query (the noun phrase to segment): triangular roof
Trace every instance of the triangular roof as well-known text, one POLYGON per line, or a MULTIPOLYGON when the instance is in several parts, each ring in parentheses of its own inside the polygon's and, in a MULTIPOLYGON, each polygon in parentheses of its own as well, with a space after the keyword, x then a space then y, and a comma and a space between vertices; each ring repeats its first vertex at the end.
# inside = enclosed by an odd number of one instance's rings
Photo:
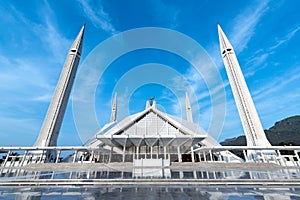
POLYGON ((116 140, 122 140, 121 138, 126 138, 130 137, 130 141, 133 142, 135 137, 139 138, 143 137, 145 143, 150 142, 158 136, 160 142, 166 141, 167 143, 173 137, 178 140, 186 138, 195 138, 195 141, 200 139, 198 138, 203 138, 200 143, 205 146, 220 146, 220 144, 213 138, 202 128, 197 124, 188 121, 165 113, 158 110, 156 106, 152 105, 147 108, 143 111, 129 116, 125 118, 119 122, 110 123, 106 125, 96 133, 94 139, 87 142, 84 146, 98 146, 99 142, 102 143, 109 144, 103 140, 111 140, 113 136, 116 140))
MULTIPOLYGON (((125 147, 134 146, 139 146, 146 143, 148 146, 152 146, 158 143, 163 146, 185 146, 187 150, 191 147, 197 144, 210 147, 215 146, 220 146, 220 144, 203 129, 197 124, 188 121, 165 113, 160 111, 153 105, 147 108, 143 111, 129 116, 118 122, 109 123, 96 133, 94 140, 84 145, 87 146, 103 146, 104 148, 110 146, 118 147, 127 146, 125 147)), ((220 154, 230 156, 234 159, 238 160, 240 159, 230 152, 225 151, 220 154)), ((114 151, 121 151, 118 153, 122 153, 120 148, 115 148, 114 151)))
POLYGON ((149 135, 190 135, 192 136, 196 134, 205 137, 208 135, 201 127, 195 124, 182 119, 176 118, 160 111, 153 106, 147 108, 143 111, 127 117, 122 120, 118 123, 114 124, 114 126, 111 126, 109 130, 100 131, 95 135, 101 135, 105 134, 106 136, 111 135, 120 135, 124 134, 129 135, 138 135, 142 134, 149 135))

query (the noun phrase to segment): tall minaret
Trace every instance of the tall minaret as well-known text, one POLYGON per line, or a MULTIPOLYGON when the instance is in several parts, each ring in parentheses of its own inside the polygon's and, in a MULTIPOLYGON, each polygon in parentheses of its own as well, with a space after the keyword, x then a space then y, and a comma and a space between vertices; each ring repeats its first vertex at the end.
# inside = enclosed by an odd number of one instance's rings
POLYGON ((237 107, 244 131, 246 136, 247 142, 247 146, 272 146, 269 142, 266 137, 263 129, 258 115, 248 88, 237 59, 233 48, 219 25, 218 26, 218 32, 222 57, 226 70, 233 94, 237 107))
POLYGON ((187 121, 194 123, 193 122, 192 111, 189 98, 188 96, 188 92, 186 90, 186 113, 187 121))
POLYGON ((81 55, 82 48, 82 44, 84 33, 85 25, 83 25, 80 31, 72 45, 67 56, 65 63, 63 68, 53 97, 49 107, 37 140, 34 146, 40 147, 55 146, 57 145, 57 140, 67 105, 72 87, 80 59, 81 55))
POLYGON ((115 122, 116 121, 117 111, 117 91, 114 95, 113 103, 112 106, 112 110, 111 115, 110 122, 115 122))

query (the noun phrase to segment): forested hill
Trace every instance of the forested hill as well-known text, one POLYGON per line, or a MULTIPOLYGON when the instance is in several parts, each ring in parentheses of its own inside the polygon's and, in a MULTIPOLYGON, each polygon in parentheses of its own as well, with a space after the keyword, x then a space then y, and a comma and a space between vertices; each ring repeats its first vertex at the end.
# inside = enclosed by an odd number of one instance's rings
MULTIPOLYGON (((266 135, 271 144, 275 146, 280 145, 288 145, 290 144, 300 146, 300 116, 294 116, 282 120, 278 122, 276 122, 274 126, 267 130, 265 130, 266 135)), ((221 142, 221 145, 228 146, 242 146, 246 145, 246 140, 244 135, 242 136, 237 137, 233 138, 224 140, 226 141, 221 142)))

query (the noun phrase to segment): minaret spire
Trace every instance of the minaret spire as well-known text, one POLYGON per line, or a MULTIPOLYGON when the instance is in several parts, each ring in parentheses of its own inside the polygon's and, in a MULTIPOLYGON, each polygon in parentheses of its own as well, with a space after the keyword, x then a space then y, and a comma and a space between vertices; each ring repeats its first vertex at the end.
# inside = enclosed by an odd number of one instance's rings
POLYGON ((115 122, 116 121, 117 111, 117 91, 114 95, 114 97, 112 107, 111 115, 110 122, 115 122))
POLYGON ((266 137, 263 129, 258 115, 251 96, 245 80, 243 75, 235 53, 233 48, 220 26, 218 23, 218 32, 220 44, 220 48, 222 57, 226 70, 233 94, 237 107, 242 123, 243 128, 246 136, 248 146, 272 146, 269 142, 266 137))
POLYGON ((187 121, 194 123, 193 122, 192 111, 189 98, 188 93, 186 90, 186 113, 187 121))
POLYGON ((80 59, 81 55, 83 38, 84 34, 85 25, 83 25, 81 29, 71 47, 69 51, 63 68, 52 99, 45 118, 37 140, 34 146, 40 147, 55 146, 57 145, 57 140, 67 105, 72 87, 78 66, 80 59))

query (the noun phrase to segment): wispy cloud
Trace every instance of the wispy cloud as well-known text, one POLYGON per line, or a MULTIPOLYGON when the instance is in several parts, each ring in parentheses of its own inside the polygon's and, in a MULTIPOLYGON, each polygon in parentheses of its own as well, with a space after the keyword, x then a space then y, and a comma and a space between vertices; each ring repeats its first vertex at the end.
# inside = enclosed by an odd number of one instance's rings
MULTIPOLYGON (((10 19, 22 25, 26 36, 33 40, 37 38, 41 41, 44 46, 40 47, 38 52, 44 52, 40 58, 35 59, 32 53, 28 53, 33 57, 30 57, 26 54, 22 57, 15 58, 8 55, 4 51, 0 52, 0 60, 2 71, 0 75, 1 79, 1 84, 0 89, 2 92, 8 90, 11 92, 15 91, 22 94, 24 98, 21 99, 24 101, 50 101, 50 97, 44 98, 53 92, 56 82, 49 79, 49 74, 46 74, 53 68, 48 68, 55 63, 63 63, 65 54, 61 52, 66 52, 67 46, 70 46, 71 41, 66 38, 62 35, 59 32, 55 27, 55 19, 54 14, 50 6, 46 3, 39 9, 43 10, 41 14, 42 23, 38 23, 28 19, 18 10, 14 7, 10 5, 10 19), (31 97, 37 94, 39 95, 36 97, 31 97), (52 55, 47 54, 49 51, 52 55)), ((7 95, 5 99, 9 101, 13 101, 13 95, 7 95)), ((20 51, 25 51, 23 50, 29 47, 25 46, 19 46, 20 51)), ((35 46, 31 45, 31 49, 35 46)), ((22 37, 18 39, 22 40, 22 37)))
POLYGON ((297 27, 295 28, 287 33, 287 34, 280 38, 276 38, 270 46, 263 49, 260 49, 253 54, 253 56, 249 57, 248 60, 245 65, 246 70, 245 75, 245 77, 248 77, 253 75, 257 72, 267 67, 268 65, 267 59, 271 56, 269 55, 275 54, 277 49, 283 45, 288 43, 295 35, 300 29, 300 27, 297 27))
MULTIPOLYGON (((296 80, 299 80, 300 78, 300 69, 299 67, 295 67, 293 70, 289 71, 288 71, 284 74, 280 74, 280 76, 274 77, 272 81, 268 81, 264 86, 257 90, 253 92, 253 96, 256 100, 260 100, 263 99, 270 94, 275 92, 282 88, 286 88, 286 85, 296 80)), ((279 94, 274 94, 277 95, 279 94)))
MULTIPOLYGON (((226 35, 227 32, 228 37, 234 48, 236 53, 238 54, 244 50, 255 33, 256 26, 257 26, 261 19, 267 12, 269 10, 268 5, 269 1, 259 1, 259 3, 251 5, 241 12, 236 18, 232 20, 233 22, 229 25, 230 29, 229 31, 224 30, 226 35)), ((215 62, 217 67, 219 68, 223 67, 223 63, 220 55, 219 44, 212 44, 208 47, 208 51, 215 62)))
POLYGON ((300 27, 296 27, 296 28, 288 33, 283 37, 279 39, 276 40, 276 44, 270 47, 269 50, 270 51, 272 51, 276 49, 287 42, 293 38, 296 33, 300 30, 300 27))
POLYGON ((51 53, 52 53, 53 57, 57 58, 57 62, 63 62, 64 58, 66 54, 61 53, 66 51, 71 44, 72 40, 65 37, 60 33, 56 27, 55 19, 55 15, 52 10, 49 4, 45 1, 43 6, 39 9, 41 10, 40 15, 43 23, 39 23, 29 20, 28 18, 24 17, 23 13, 16 9, 15 7, 11 6, 11 10, 14 17, 16 21, 23 24, 27 29, 27 31, 32 33, 44 44, 43 48, 51 53))
POLYGON ((244 74, 245 77, 248 77, 253 75, 258 71, 263 69, 268 66, 267 65, 266 61, 270 54, 271 53, 262 52, 264 53, 258 53, 251 57, 249 57, 247 63, 245 65, 246 70, 244 74))
POLYGON ((78 1, 81 5, 85 14, 93 24, 96 28, 100 28, 107 32, 111 34, 113 34, 117 32, 115 28, 111 22, 111 19, 108 13, 105 12, 100 0, 100 2, 97 8, 95 8, 95 9, 90 6, 89 1, 83 0, 78 0, 78 1))
POLYGON ((44 94, 40 96, 35 97, 32 99, 30 100, 34 101, 45 102, 50 102, 51 98, 52 100, 53 94, 54 93, 47 93, 49 94, 44 94))
POLYGON ((48 75, 44 72, 43 72, 38 68, 39 64, 33 61, 24 59, 20 60, 21 59, 12 59, 4 63, 0 61, 0 63, 3 67, 0 76, 1 83, 0 88, 1 93, 6 93, 6 97, 2 97, 2 101, 8 101, 16 103, 22 101, 31 101, 33 95, 40 94, 47 94, 52 93, 55 86, 48 82, 46 76, 48 75), (15 97, 16 93, 23 96, 23 98, 15 97))
POLYGON ((21 117, 15 118, 9 117, 7 114, 1 113, 0 119, 1 123, 0 122, 1 141, 5 141, 6 143, 1 142, 1 145, 14 146, 20 145, 21 146, 28 145, 32 145, 34 140, 36 139, 37 133, 39 128, 39 124, 36 119, 28 118, 19 118, 21 117), (15 136, 19 136, 17 140, 15 136))
POLYGON ((258 4, 254 4, 250 6, 239 15, 235 18, 232 26, 233 28, 229 35, 232 43, 235 48, 236 53, 238 53, 242 51, 246 48, 248 43, 252 37, 255 33, 255 30, 257 25, 260 21, 260 20, 268 10, 268 5, 269 1, 259 1, 259 3, 258 4))
POLYGON ((1 23, 10 25, 15 24, 9 29, 11 30, 9 40, 5 47, 9 49, 0 48, 0 70, 1 68, 0 78, 1 82, 0 87, 1 98, 0 107, 0 116, 1 120, 0 129, 1 133, 8 133, 7 137, 3 134, 3 141, 8 141, 12 145, 32 145, 32 141, 36 140, 36 135, 40 126, 45 113, 41 112, 47 107, 53 93, 59 73, 56 66, 61 69, 64 59, 71 41, 58 31, 55 15, 47 2, 38 4, 37 13, 33 13, 39 17, 33 18, 29 16, 16 6, 12 4, 7 4, 5 12, 5 18, 1 23), (19 139, 17 144, 11 139, 11 135, 17 135, 19 139))
POLYGON ((173 113, 169 113, 171 114, 180 117, 185 117, 185 113, 182 112, 184 108, 184 103, 183 105, 184 100, 184 96, 176 96, 176 94, 174 98, 174 94, 169 91, 168 89, 164 89, 160 98, 159 101, 167 101, 169 103, 168 106, 168 110, 169 110, 173 113))

